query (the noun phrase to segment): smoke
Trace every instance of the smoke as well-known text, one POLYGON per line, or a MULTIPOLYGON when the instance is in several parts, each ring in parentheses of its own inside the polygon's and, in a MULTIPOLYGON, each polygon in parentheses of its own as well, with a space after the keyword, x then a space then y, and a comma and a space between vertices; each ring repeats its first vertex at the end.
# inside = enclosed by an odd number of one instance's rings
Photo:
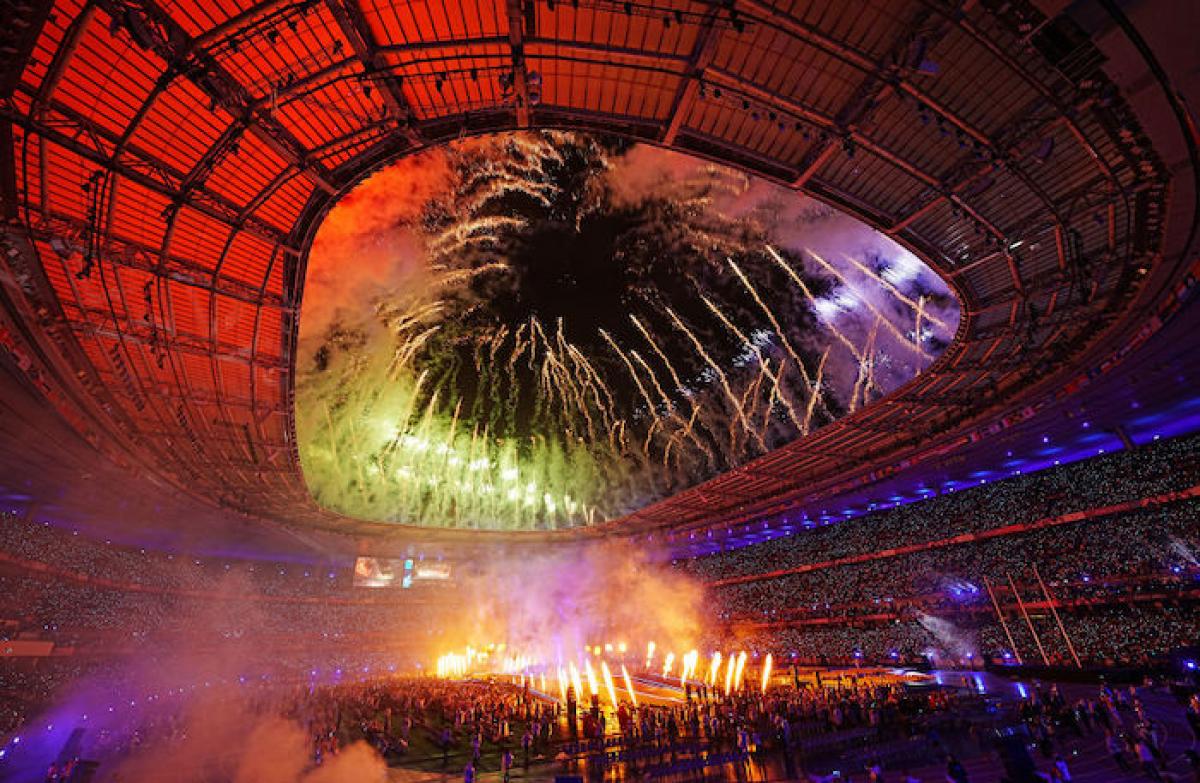
POLYGON ((30 722, 20 752, 3 771, 15 781, 39 780, 76 728, 85 730, 80 757, 100 761, 101 781, 239 781, 273 783, 327 783, 383 780, 384 762, 365 744, 350 746, 312 771, 312 729, 303 725, 305 706, 292 716, 289 699, 313 685, 334 686, 382 672, 378 660, 392 661, 401 673, 430 668, 439 653, 496 642, 552 668, 567 660, 580 661, 584 646, 625 643, 635 660, 649 642, 680 657, 704 638, 702 584, 651 559, 646 552, 626 543, 594 541, 545 549, 490 550, 487 559, 454 562, 454 584, 404 593, 389 605, 381 593, 361 594, 364 600, 380 602, 377 609, 339 607, 340 603, 271 603, 263 589, 262 575, 232 569, 204 598, 83 590, 74 612, 99 611, 120 619, 121 637, 133 640, 122 658, 99 661, 101 667, 70 684, 47 711, 30 722), (129 753, 123 745, 136 731, 144 741, 129 753), (361 664, 371 661, 370 675, 361 664))
POLYGON ((236 783, 367 783, 386 780, 387 768, 381 757, 365 743, 355 743, 327 760, 322 766, 310 771, 311 739, 298 723, 278 717, 257 715, 239 703, 214 699, 198 701, 190 706, 178 730, 179 740, 154 743, 125 760, 118 766, 112 779, 138 781, 146 783, 202 783, 213 780, 227 780, 236 783))
POLYGON ((375 174, 340 200, 321 225, 310 252, 311 261, 307 269, 301 310, 302 338, 321 336, 342 319, 361 325, 366 305, 391 292, 410 286, 420 286, 425 250, 419 233, 414 230, 424 206, 445 183, 449 175, 447 153, 438 148, 403 160, 375 174), (328 258, 335 263, 321 263, 328 258))
POLYGON ((504 643, 509 650, 553 667, 575 659, 586 646, 626 643, 631 651, 641 650, 652 640, 660 650, 682 653, 697 646, 703 634, 704 587, 696 580, 649 558, 645 551, 626 543, 595 541, 543 551, 514 551, 499 554, 457 576, 462 609, 457 618, 446 618, 440 639, 440 652, 491 643, 504 643))
POLYGON ((936 639, 940 649, 953 658, 962 659, 975 655, 977 650, 977 643, 974 634, 959 628, 950 621, 922 612, 918 612, 917 619, 921 626, 931 633, 936 639))
MULTIPOLYGON (((0 778, 39 781, 75 732, 82 732, 77 756, 100 762, 100 781, 200 781, 221 780, 273 783, 310 783, 384 780, 384 762, 370 747, 361 744, 348 747, 316 771, 309 771, 313 740, 299 723, 280 716, 281 699, 296 692, 296 684, 338 685, 343 679, 328 674, 335 665, 354 671, 349 661, 411 658, 413 649, 406 636, 414 627, 403 610, 379 613, 373 627, 393 638, 370 649, 355 649, 358 642, 341 640, 341 618, 355 614, 348 609, 328 615, 320 604, 272 604, 256 578, 246 568, 235 569, 218 579, 206 597, 84 589, 55 588, 73 603, 73 614, 97 615, 80 624, 101 627, 118 623, 122 633, 107 641, 112 653, 99 659, 64 657, 51 662, 65 671, 74 664, 78 668, 45 711, 30 721, 0 778), (131 737, 141 737, 142 745, 127 752, 131 737), (389 613, 396 617, 394 627, 385 622, 389 613)), ((192 566, 184 561, 174 566, 181 571, 192 566)))

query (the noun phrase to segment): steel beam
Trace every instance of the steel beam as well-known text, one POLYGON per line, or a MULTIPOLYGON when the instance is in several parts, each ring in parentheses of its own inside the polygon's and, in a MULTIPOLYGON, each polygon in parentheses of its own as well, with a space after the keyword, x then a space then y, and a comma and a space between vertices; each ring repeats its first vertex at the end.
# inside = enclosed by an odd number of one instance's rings
POLYGON ((522 6, 522 0, 505 0, 508 25, 508 37, 510 52, 517 124, 518 128, 528 128, 530 123, 530 114, 529 95, 524 47, 525 25, 525 17, 522 6))
POLYGON ((413 126, 413 113, 401 86, 393 77, 380 71, 381 64, 378 45, 374 38, 357 0, 325 0, 326 5, 363 66, 367 78, 378 86, 384 101, 404 135, 415 148, 423 147, 425 143, 413 126))
POLYGON ((716 25, 716 15, 721 12, 716 7, 705 14, 700 24, 692 50, 688 58, 685 75, 677 89, 667 116, 669 118, 660 139, 661 143, 668 146, 673 145, 681 127, 689 114, 701 89, 705 69, 711 64, 717 50, 720 33, 716 25))

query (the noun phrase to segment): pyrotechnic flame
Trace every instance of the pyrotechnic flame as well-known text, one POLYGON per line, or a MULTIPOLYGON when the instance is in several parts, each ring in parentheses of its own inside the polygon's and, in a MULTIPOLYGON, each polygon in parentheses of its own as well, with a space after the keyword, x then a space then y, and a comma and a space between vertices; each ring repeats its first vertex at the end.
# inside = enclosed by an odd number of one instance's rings
POLYGON ((591 695, 595 696, 599 693, 597 681, 593 667, 589 659, 585 659, 585 665, 586 677, 591 695))
POLYGON ((684 655, 681 673, 680 688, 685 687, 687 681, 694 676, 698 660, 699 654, 697 650, 693 649, 684 655))
POLYGON ((743 651, 738 654, 736 667, 734 675, 734 686, 735 690, 740 691, 742 687, 744 671, 747 659, 747 653, 743 651))
POLYGON ((711 687, 715 687, 720 670, 722 658, 721 652, 717 651, 713 653, 706 681, 707 685, 711 687))
POLYGON ((625 686, 630 696, 633 706, 636 708, 638 704, 636 693, 633 687, 631 679, 627 669, 623 663, 621 666, 625 686))
POLYGON ((736 664, 735 656, 731 655, 727 660, 724 687, 724 692, 726 696, 729 696, 732 690, 733 685, 734 671, 736 664))
POLYGON ((572 684, 575 694, 576 699, 582 699, 584 695, 581 682, 579 670, 573 662, 569 662, 569 667, 572 684))
POLYGON ((764 663, 762 677, 762 691, 765 695, 769 685, 773 662, 772 654, 768 653, 764 663))
POLYGON ((610 670, 606 662, 602 660, 601 665, 602 674, 613 710, 618 709, 618 703, 612 677, 610 670))
POLYGON ((668 652, 663 666, 662 675, 664 678, 668 676, 670 671, 672 668, 675 658, 674 652, 668 652))

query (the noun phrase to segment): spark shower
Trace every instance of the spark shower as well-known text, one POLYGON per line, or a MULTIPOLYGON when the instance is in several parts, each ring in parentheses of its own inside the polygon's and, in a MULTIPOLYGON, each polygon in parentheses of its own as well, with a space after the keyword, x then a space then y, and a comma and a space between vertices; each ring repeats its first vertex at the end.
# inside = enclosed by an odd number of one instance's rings
POLYGON ((297 367, 296 418, 302 464, 309 488, 320 505, 351 516, 413 525, 506 530, 541 530, 600 524, 763 454, 887 393, 927 367, 951 339, 958 320, 957 303, 943 282, 907 251, 859 222, 771 183, 661 149, 594 136, 544 132, 469 139, 405 159, 362 183, 329 213, 308 260, 297 367))

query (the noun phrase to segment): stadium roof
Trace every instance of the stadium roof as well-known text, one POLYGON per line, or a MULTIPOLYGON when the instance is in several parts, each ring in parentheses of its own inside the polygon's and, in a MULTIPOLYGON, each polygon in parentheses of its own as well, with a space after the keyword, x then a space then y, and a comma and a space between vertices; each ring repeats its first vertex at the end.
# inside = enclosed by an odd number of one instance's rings
POLYGON ((296 336, 307 249, 326 210, 363 177, 403 155, 468 134, 547 126, 615 133, 741 167, 853 213, 920 255, 959 295, 963 314, 955 340, 932 368, 889 397, 730 473, 612 523, 599 532, 677 527, 764 513, 853 475, 871 475, 938 444, 949 447, 1016 412, 1038 410, 1074 380, 1145 339, 1177 292, 1195 230, 1195 131, 1181 122, 1178 97, 1138 35, 1114 9, 1097 19, 1047 18, 1034 5, 892 0, 853 4, 752 0, 388 2, 384 0, 66 0, 52 4, 14 1, 1 44, 0 185, 6 219, 1 320, 5 347, 77 432, 114 462, 165 482, 213 507, 289 525, 351 533, 396 532, 396 526, 346 519, 318 508, 309 495, 297 460, 292 404, 296 336), (1155 93, 1127 97, 1143 74, 1155 93))

